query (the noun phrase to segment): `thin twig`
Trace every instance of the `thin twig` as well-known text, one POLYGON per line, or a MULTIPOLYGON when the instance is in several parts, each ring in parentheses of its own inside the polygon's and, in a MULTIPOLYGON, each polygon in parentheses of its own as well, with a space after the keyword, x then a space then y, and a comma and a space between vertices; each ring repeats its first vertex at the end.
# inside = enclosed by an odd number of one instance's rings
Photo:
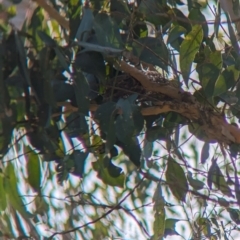
POLYGON ((58 235, 62 235, 79 230, 80 229, 95 223, 104 218, 112 212, 118 208, 119 208, 122 203, 134 192, 136 188, 140 186, 140 185, 143 181, 145 178, 144 176, 135 186, 122 200, 111 209, 105 213, 101 216, 92 221, 82 225, 78 227, 73 228, 69 230, 58 232, 56 232, 49 237, 48 239, 53 239, 54 236, 58 235))

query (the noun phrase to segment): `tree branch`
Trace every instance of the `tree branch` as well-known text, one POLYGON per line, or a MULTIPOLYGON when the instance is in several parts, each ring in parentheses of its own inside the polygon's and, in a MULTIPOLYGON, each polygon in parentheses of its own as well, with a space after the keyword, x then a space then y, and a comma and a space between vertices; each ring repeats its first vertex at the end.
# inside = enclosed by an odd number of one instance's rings
MULTIPOLYGON (((198 103, 177 102, 173 101, 166 101, 160 102, 161 101, 154 103, 158 106, 146 107, 142 108, 141 112, 143 116, 157 115, 163 113, 174 112, 178 113, 192 121, 196 123, 200 121, 201 123, 200 125, 201 129, 209 139, 209 141, 216 141, 220 143, 230 144, 231 143, 240 143, 240 129, 237 127, 226 122, 226 121, 222 115, 218 113, 201 108, 203 107, 198 103)), ((74 112, 78 111, 78 107, 74 107, 68 102, 58 103, 58 106, 65 106, 66 110, 64 113, 74 112)), ((90 111, 95 112, 99 106, 96 104, 90 104, 90 111)))

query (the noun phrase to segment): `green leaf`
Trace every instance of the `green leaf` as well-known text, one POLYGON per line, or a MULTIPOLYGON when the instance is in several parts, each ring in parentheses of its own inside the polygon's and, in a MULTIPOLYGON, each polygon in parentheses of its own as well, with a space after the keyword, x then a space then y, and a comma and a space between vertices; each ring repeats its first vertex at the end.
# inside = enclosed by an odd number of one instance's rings
POLYGON ((91 51, 89 52, 80 52, 76 57, 75 63, 74 63, 76 68, 80 68, 84 72, 92 74, 97 77, 97 78, 103 86, 105 84, 106 70, 106 68, 103 56, 102 55, 102 54, 96 51, 91 51))
POLYGON ((174 8, 172 9, 173 13, 174 16, 172 16, 173 18, 176 17, 179 19, 176 19, 177 24, 181 26, 187 30, 187 34, 188 33, 190 32, 192 28, 191 24, 189 20, 182 11, 177 8, 174 8), (182 20, 177 20, 180 19, 182 20))
POLYGON ((4 181, 4 189, 6 193, 7 198, 9 202, 15 210, 19 212, 23 217, 31 217, 31 214, 26 210, 19 193, 17 185, 18 185, 17 180, 17 179, 14 168, 12 163, 8 163, 4 173, 5 174, 4 181))
POLYGON ((123 188, 124 187, 125 177, 124 173, 123 173, 122 169, 114 165, 110 159, 105 155, 100 155, 97 161, 92 163, 93 169, 98 172, 98 178, 99 178, 106 184, 111 186, 115 186, 123 188))
POLYGON ((228 208, 227 210, 229 213, 231 218, 236 224, 240 224, 240 211, 238 209, 228 208))
POLYGON ((173 48, 179 52, 180 50, 180 46, 183 40, 184 39, 180 36, 187 32, 186 29, 181 26, 177 25, 175 26, 171 29, 169 34, 168 37, 167 43, 171 45, 173 48))
POLYGON ((62 52, 58 46, 57 45, 54 49, 58 59, 60 63, 65 70, 70 73, 69 66, 70 63, 67 62, 66 57, 62 52))
POLYGON ((78 0, 72 0, 68 1, 68 10, 69 22, 70 32, 69 37, 71 41, 73 41, 75 37, 81 22, 80 20, 81 8, 82 2, 78 0))
POLYGON ((158 66, 168 72, 168 65, 169 53, 167 48, 164 42, 156 38, 146 37, 147 38, 142 38, 137 41, 133 41, 133 51, 136 56, 142 61, 153 65, 158 66))
POLYGON ((88 152, 83 152, 79 150, 74 150, 74 152, 69 156, 73 159, 74 165, 74 170, 70 172, 73 174, 80 177, 83 177, 85 164, 86 160, 88 156, 88 152))
MULTIPOLYGON (((225 13, 227 20, 228 29, 230 37, 229 36, 232 46, 237 54, 238 52, 239 54, 239 49, 238 40, 236 36, 235 32, 232 25, 232 22, 228 13, 225 13)), ((233 0, 232 2, 234 2, 233 0)))
POLYGON ((133 96, 133 95, 126 99, 119 99, 117 103, 116 107, 119 111, 119 113, 117 117, 116 118, 116 134, 118 139, 122 142, 126 142, 130 139, 131 139, 133 135, 138 135, 142 129, 144 124, 144 120, 139 108, 135 103, 136 96, 133 96))
POLYGON ((153 230, 154 234, 151 240, 155 240, 162 239, 164 234, 165 228, 165 201, 162 194, 162 191, 160 183, 158 183, 158 184, 153 197, 154 206, 153 209, 154 213, 154 217, 153 230))
POLYGON ((79 42, 80 41, 86 42, 91 34, 92 29, 93 27, 94 17, 91 9, 86 7, 83 7, 83 16, 80 24, 76 34, 76 38, 79 42))
POLYGON ((86 116, 88 115, 89 109, 89 104, 88 93, 90 89, 86 79, 82 73, 78 68, 77 70, 75 80, 74 90, 77 101, 78 109, 80 114, 84 114, 86 116))
POLYGON ((40 191, 41 179, 41 166, 39 157, 30 147, 26 147, 25 150, 25 152, 29 152, 25 155, 27 159, 27 164, 28 182, 30 185, 34 190, 34 191, 38 192, 40 191))
POLYGON ((230 90, 226 92, 221 94, 218 99, 219 99, 224 102, 228 104, 229 105, 234 106, 232 107, 236 109, 236 107, 235 105, 238 103, 239 99, 236 95, 236 92, 233 92, 230 90))
POLYGON ((64 130, 70 138, 72 138, 82 136, 87 133, 88 133, 88 125, 86 121, 85 116, 76 112, 74 112, 69 115, 69 116, 66 117, 66 126, 64 129, 64 130))
POLYGON ((106 133, 108 132, 111 119, 112 114, 116 109, 116 103, 112 102, 107 102, 103 104, 96 110, 96 111, 94 115, 95 118, 99 123, 101 131, 104 131, 102 132, 106 133))
POLYGON ((94 52, 98 52, 102 54, 107 57, 116 57, 120 56, 123 52, 123 49, 118 49, 110 47, 105 47, 97 44, 87 43, 80 41, 79 42, 75 42, 75 44, 76 44, 85 48, 85 49, 80 52, 81 53, 92 51, 94 52))
POLYGON ((182 75, 186 85, 188 86, 188 82, 192 64, 193 61, 197 52, 198 52, 200 46, 203 38, 203 31, 201 26, 199 25, 195 25, 185 38, 181 45, 180 50, 180 66, 182 73, 182 75))
POLYGON ((225 207, 229 207, 230 204, 229 203, 225 198, 218 197, 218 202, 221 206, 225 207))
POLYGON ((219 3, 218 4, 215 11, 215 15, 214 28, 215 36, 218 37, 219 35, 219 29, 220 25, 219 23, 221 20, 221 16, 220 18, 221 14, 221 7, 219 3))
POLYGON ((5 211, 5 210, 7 206, 7 202, 6 193, 4 187, 4 177, 2 173, 0 173, 0 212, 5 211))
POLYGON ((1 225, 0 237, 3 238, 4 236, 8 236, 8 238, 14 238, 12 222, 10 217, 8 216, 13 212, 11 211, 9 215, 9 212, 1 212, 1 222, 5 223, 1 225))
POLYGON ((185 124, 187 122, 185 118, 181 115, 175 112, 168 112, 165 118, 163 123, 163 127, 170 132, 180 124, 185 124))
POLYGON ((175 227, 177 226, 175 226, 178 221, 179 221, 181 220, 170 218, 169 218, 165 220, 165 229, 164 236, 165 238, 170 235, 171 236, 175 235, 179 235, 177 231, 176 233, 175 227))
POLYGON ((193 178, 192 175, 192 173, 188 171, 188 173, 187 177, 190 184, 195 190, 200 190, 204 188, 204 183, 198 180, 193 178))
POLYGON ((152 155, 153 147, 153 143, 148 141, 145 137, 144 141, 143 152, 144 158, 149 159, 152 155))
POLYGON ((209 156, 209 150, 210 144, 207 142, 205 142, 202 149, 201 154, 201 163, 204 164, 205 163, 209 156))
MULTIPOLYGON (((0 118, 0 150, 0 154, 5 154, 8 149, 8 146, 11 140, 13 128, 14 125, 13 124, 15 119, 13 119, 13 116, 7 117, 6 115, 4 118, 3 116, 1 120, 0 118)), ((11 113, 11 108, 9 112, 11 113)))
POLYGON ((110 151, 115 143, 116 141, 116 130, 115 121, 116 111, 114 111, 111 115, 109 127, 107 133, 106 139, 106 143, 105 148, 106 148, 105 152, 106 154, 110 153, 110 151))
POLYGON ((126 2, 122 0, 111 0, 110 11, 111 13, 116 12, 117 12, 116 16, 117 14, 121 15, 121 14, 125 15, 130 15, 131 13, 128 7, 127 2, 126 2), (122 13, 120 14, 118 13, 122 13))
POLYGON ((152 32, 147 31, 149 30, 148 29, 146 22, 142 21, 138 21, 134 26, 133 30, 134 34, 134 36, 136 39, 145 38, 143 37, 148 37, 148 34, 152 32))
POLYGON ((159 14, 169 12, 167 11, 171 8, 157 0, 149 0, 147 1, 141 1, 139 6, 138 8, 138 12, 141 13, 141 17, 145 19, 144 20, 148 21, 153 24, 157 26, 160 25, 164 26, 165 25, 170 21, 170 17, 160 17, 159 14))
MULTIPOLYGON (((141 113, 139 106, 138 106, 134 103, 132 103, 131 106, 132 110, 132 114, 134 125, 134 134, 137 135, 142 131, 144 124, 144 119, 141 113)), ((128 99, 129 101, 129 98, 128 99)))
POLYGON ((166 128, 159 126, 154 126, 152 127, 147 129, 146 134, 146 138, 149 142, 153 142, 157 140, 166 140, 168 138, 169 134, 168 130, 166 128))
POLYGON ((40 51, 44 45, 42 40, 40 37, 38 32, 41 31, 47 31, 48 29, 45 18, 45 13, 41 7, 37 7, 34 11, 29 24, 27 28, 27 32, 31 35, 33 39, 32 40, 33 44, 38 51, 40 51))
POLYGON ((169 157, 168 160, 166 173, 166 177, 167 183, 173 194, 178 200, 183 201, 185 202, 185 198, 188 191, 188 185, 186 177, 182 168, 172 157, 169 157))
POLYGON ((140 166, 141 152, 141 150, 139 142, 137 137, 131 137, 127 142, 123 142, 117 141, 117 143, 116 144, 120 146, 123 150, 124 154, 129 157, 130 161, 131 161, 138 167, 140 166))
POLYGON ((197 219, 197 223, 199 226, 204 235, 208 238, 211 236, 211 229, 210 220, 208 218, 204 218, 200 217, 197 219))
POLYGON ((236 85, 237 79, 238 81, 240 71, 237 70, 233 64, 232 66, 228 66, 221 74, 218 78, 215 84, 214 91, 214 96, 218 96, 222 94, 223 93, 228 92, 226 91, 230 88, 232 88, 236 85))
POLYGON ((202 24, 201 24, 203 29, 204 37, 207 38, 208 36, 208 24, 205 23, 207 22, 205 17, 202 13, 199 8, 193 8, 190 12, 188 18, 191 20, 198 22, 202 22, 202 24))
POLYGON ((205 46, 204 49, 205 58, 204 61, 206 63, 211 63, 217 67, 221 72, 222 69, 223 62, 222 58, 222 54, 221 51, 211 51, 210 47, 209 46, 205 46))
POLYGON ((48 35, 47 36, 46 32, 42 31, 38 31, 38 34, 41 39, 45 44, 47 47, 56 47, 57 45, 55 41, 48 35))
POLYGON ((208 172, 208 175, 207 180, 209 188, 212 189, 212 183, 214 184, 216 188, 220 190, 223 194, 229 196, 233 196, 233 195, 230 188, 229 187, 224 177, 224 176, 219 167, 217 164, 217 159, 212 159, 212 164, 208 172))
POLYGON ((199 79, 202 86, 205 94, 207 98, 213 97, 214 93, 215 84, 219 76, 220 72, 219 68, 213 64, 211 63, 205 63, 203 64, 198 64, 197 67, 197 71, 199 75, 199 79))
POLYGON ((19 62, 20 62, 19 66, 22 72, 25 84, 29 86, 31 86, 31 80, 30 82, 29 72, 27 66, 26 55, 24 46, 22 41, 20 37, 18 32, 16 30, 15 33, 15 40, 17 48, 19 55, 19 62))
POLYGON ((116 108, 118 108, 120 112, 116 119, 116 134, 118 139, 122 142, 127 142, 133 136, 134 130, 134 125, 132 108, 130 103, 128 100, 120 99, 119 100, 117 103, 116 108))
POLYGON ((106 151, 104 150, 106 149, 102 149, 102 147, 104 144, 104 143, 101 137, 97 135, 94 135, 90 138, 92 139, 92 143, 91 147, 93 150, 94 151, 98 152, 98 153, 102 152, 102 150, 106 151))
POLYGON ((54 77, 52 74, 52 70, 49 69, 49 65, 51 64, 50 59, 51 49, 47 47, 46 47, 42 49, 39 55, 40 55, 40 60, 39 58, 40 66, 39 72, 40 70, 42 74, 41 83, 40 83, 41 85, 43 81, 43 87, 42 92, 38 87, 37 92, 39 96, 42 96, 43 94, 45 102, 49 104, 50 106, 54 108, 56 107, 55 92, 53 91, 52 82, 52 78, 54 77))
POLYGON ((168 37, 167 43, 170 44, 178 39, 181 35, 186 33, 186 29, 181 26, 177 25, 175 27, 174 25, 172 29, 171 29, 169 34, 168 37))
POLYGON ((123 43, 122 45, 121 35, 119 31, 119 29, 117 25, 113 20, 107 13, 101 12, 95 16, 94 23, 94 28, 98 41, 101 46, 110 47, 119 49, 123 49, 123 43))
POLYGON ((9 106, 10 102, 10 98, 9 94, 8 89, 4 80, 4 76, 3 72, 4 66, 4 60, 3 62, 4 56, 4 46, 1 42, 0 44, 0 106, 2 110, 7 108, 9 106))

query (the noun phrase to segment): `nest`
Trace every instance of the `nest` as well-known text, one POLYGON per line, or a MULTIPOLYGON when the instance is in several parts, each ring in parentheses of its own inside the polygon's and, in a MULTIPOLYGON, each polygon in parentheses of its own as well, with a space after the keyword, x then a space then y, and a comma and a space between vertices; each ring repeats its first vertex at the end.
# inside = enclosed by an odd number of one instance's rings
MULTIPOLYGON (((137 102, 152 102, 154 105, 154 102, 163 101, 168 101, 172 99, 163 94, 154 92, 155 91, 149 91, 137 80, 129 74, 127 73, 122 73, 122 74, 108 80, 107 83, 106 87, 106 91, 104 95, 104 102, 107 101, 111 100, 116 102, 118 99, 122 98, 126 99, 128 97, 133 94, 138 94, 137 102)), ((176 87, 177 89, 179 85, 174 81, 170 81, 162 76, 162 75, 155 71, 145 71, 147 72, 142 71, 142 73, 146 75, 149 79, 152 82, 161 85, 170 85, 176 87)))

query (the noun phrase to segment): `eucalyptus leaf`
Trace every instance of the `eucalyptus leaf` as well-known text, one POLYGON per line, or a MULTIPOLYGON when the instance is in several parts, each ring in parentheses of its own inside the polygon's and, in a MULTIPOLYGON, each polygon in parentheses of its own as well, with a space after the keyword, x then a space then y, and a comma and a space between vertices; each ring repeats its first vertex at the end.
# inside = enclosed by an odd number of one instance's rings
POLYGON ((157 140, 166 140, 169 135, 169 133, 167 129, 168 128, 166 128, 159 126, 154 126, 152 127, 147 129, 146 134, 146 138, 149 142, 153 142, 157 140))
POLYGON ((78 106, 78 109, 80 114, 84 114, 86 116, 88 115, 89 107, 89 103, 88 94, 90 89, 86 79, 82 72, 78 69, 77 70, 75 80, 74 90, 78 106))
POLYGON ((111 119, 112 114, 116 109, 116 103, 112 102, 106 102, 99 107, 95 113, 95 117, 99 122, 100 128, 103 132, 107 133, 108 131, 109 126, 111 119))
POLYGON ((167 48, 164 42, 160 41, 156 38, 146 37, 147 38, 142 38, 137 41, 134 41, 133 46, 133 51, 136 56, 139 57, 140 60, 145 62, 159 67, 168 72, 168 65, 169 53, 167 48), (143 46, 148 46, 147 48, 143 46))
POLYGON ((46 46, 50 47, 54 47, 53 48, 57 46, 56 42, 48 35, 43 31, 38 31, 38 34, 41 39, 46 45, 46 46))
POLYGON ((189 77, 193 60, 194 60, 195 56, 198 51, 203 38, 203 31, 201 26, 199 25, 194 25, 192 28, 191 32, 188 33, 185 38, 181 45, 180 50, 180 66, 185 84, 188 86, 189 77))
POLYGON ((140 166, 141 154, 142 152, 140 147, 139 142, 137 137, 132 137, 126 142, 117 141, 116 144, 120 146, 123 150, 124 154, 129 157, 129 160, 134 163, 134 165, 138 167, 140 166))
POLYGON ((17 185, 18 183, 17 178, 14 167, 12 163, 9 163, 6 168, 4 174, 5 174, 4 183, 4 190, 5 190, 8 201, 14 209, 20 213, 23 217, 27 217, 28 218, 32 216, 26 209, 20 196, 17 185))
POLYGON ((166 173, 166 177, 167 183, 173 194, 178 200, 183 201, 185 202, 185 198, 188 191, 188 185, 186 177, 182 168, 172 157, 169 157, 168 160, 166 173))
POLYGON ((34 191, 38 192, 40 191, 41 183, 41 176, 42 172, 41 169, 41 165, 40 160, 38 154, 34 152, 31 148, 27 147, 24 151, 29 152, 26 157, 27 157, 27 166, 28 178, 28 182, 30 185, 34 190, 34 191))
POLYGON ((210 144, 207 142, 205 142, 201 151, 201 163, 204 164, 209 157, 209 150, 210 144))
POLYGON ((86 160, 88 156, 88 152, 83 152, 79 150, 75 150, 71 155, 72 159, 73 157, 74 165, 74 169, 71 173, 77 176, 82 177, 83 177, 84 173, 84 169, 86 160))
POLYGON ((214 96, 218 96, 222 94, 223 93, 228 92, 226 91, 230 88, 233 88, 236 84, 237 81, 239 77, 239 73, 240 73, 235 67, 236 66, 228 66, 221 74, 218 78, 215 84, 214 91, 214 96))
POLYGON ((207 98, 213 97, 214 95, 214 91, 215 85, 220 73, 220 71, 218 67, 211 63, 205 63, 203 64, 198 64, 197 69, 197 71, 199 75, 199 79, 202 86, 205 94, 207 98))
MULTIPOLYGON (((93 75, 96 79, 97 81, 98 79, 103 86, 105 84, 106 70, 104 59, 101 53, 93 51, 88 51, 90 52, 83 52, 85 53, 79 52, 81 53, 77 54, 74 64, 75 68, 79 68, 85 73, 93 75)), ((97 85, 91 86, 91 83, 89 83, 90 87, 92 87, 96 92, 97 85)))
POLYGON ((5 211, 5 210, 7 206, 7 199, 6 192, 4 188, 4 178, 3 174, 0 174, 0 211, 5 211))
POLYGON ((192 187, 196 190, 200 190, 204 188, 204 183, 201 181, 197 179, 195 179, 192 177, 192 173, 188 171, 188 176, 187 174, 188 180, 189 182, 192 187))
POLYGON ((208 36, 208 25, 204 23, 206 23, 207 22, 205 17, 202 12, 201 12, 199 8, 193 8, 190 12, 188 18, 191 20, 198 22, 198 24, 201 23, 203 29, 204 37, 207 38, 208 36))
POLYGON ((82 6, 82 2, 77 0, 72 0, 68 1, 68 10, 69 22, 70 32, 69 37, 71 41, 73 41, 80 26, 80 22, 81 22, 79 15, 80 16, 82 6))
POLYGON ((75 42, 75 44, 81 46, 85 48, 85 49, 80 52, 81 53, 92 51, 101 53, 107 57, 115 57, 120 56, 123 52, 124 51, 120 49, 116 49, 111 47, 104 47, 96 44, 81 42, 83 41, 78 41, 80 42, 75 42))
POLYGON ((180 36, 186 33, 187 32, 186 29, 179 25, 177 25, 175 26, 171 29, 169 34, 168 37, 167 43, 171 45, 173 48, 179 52, 180 50, 180 46, 183 40, 184 39, 180 36))
POLYGON ((176 223, 180 220, 178 219, 169 218, 165 220, 165 229, 164 236, 165 238, 170 235, 171 236, 175 235, 179 235, 175 228, 176 228, 176 223))
POLYGON ((128 141, 133 136, 134 130, 134 123, 132 115, 134 115, 133 114, 130 102, 128 100, 120 99, 117 104, 116 107, 120 110, 120 114, 117 116, 116 121, 116 134, 118 139, 123 142, 128 141))
POLYGON ((95 16, 93 28, 95 30, 96 36, 100 45, 103 46, 113 48, 122 49, 123 47, 122 41, 121 39, 121 35, 119 31, 118 27, 113 18, 106 13, 102 12, 100 12, 95 16))
POLYGON ((239 209, 229 208, 227 210, 229 213, 231 218, 235 223, 239 225, 240 223, 240 213, 239 209))
POLYGON ((162 239, 164 235, 165 227, 165 201, 163 196, 161 187, 160 183, 158 184, 153 197, 154 207, 153 206, 154 213, 154 217, 153 230, 154 234, 152 238, 150 239, 155 240, 162 239))
POLYGON ((98 172, 98 178, 99 178, 106 184, 111 186, 115 186, 123 188, 125 180, 125 177, 123 172, 122 169, 114 165, 110 159, 106 156, 101 156, 97 161, 92 163, 93 169, 98 172))
POLYGON ((82 8, 83 12, 83 16, 81 20, 81 22, 77 31, 76 35, 76 39, 79 41, 81 41, 86 42, 90 35, 93 27, 94 17, 91 9, 89 8, 84 7, 82 8))
POLYGON ((148 141, 147 139, 144 139, 143 154, 146 159, 148 159, 152 156, 153 148, 153 143, 148 141))
POLYGON ((208 183, 209 188, 212 189, 212 184, 214 184, 216 188, 220 190, 223 194, 229 196, 233 196, 232 192, 227 183, 222 172, 217 164, 217 159, 214 159, 213 158, 211 167, 209 168, 207 181, 208 183))

